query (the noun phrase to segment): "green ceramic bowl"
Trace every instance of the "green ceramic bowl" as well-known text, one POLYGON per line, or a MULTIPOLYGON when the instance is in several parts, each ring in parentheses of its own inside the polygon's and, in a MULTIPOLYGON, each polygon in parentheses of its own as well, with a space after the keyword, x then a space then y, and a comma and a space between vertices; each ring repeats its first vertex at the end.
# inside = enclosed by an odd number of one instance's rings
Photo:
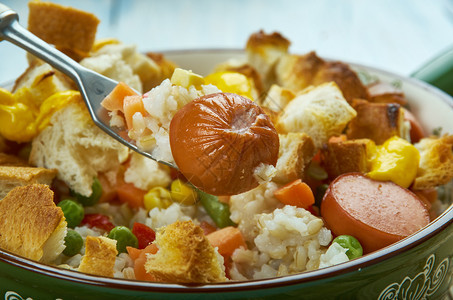
MULTIPOLYGON (((9 299, 135 299, 199 299, 206 298, 229 299, 241 298, 254 299, 381 299, 448 299, 449 290, 452 284, 453 266, 453 208, 451 204, 446 211, 426 227, 412 235, 386 248, 352 261, 323 269, 273 279, 194 286, 153 283, 105 278, 83 274, 37 263, 0 250, 0 298, 9 299)), ((392 82, 401 86, 410 102, 411 109, 419 118, 426 131, 430 132, 441 127, 443 132, 453 133, 453 99, 445 93, 434 87, 415 79, 405 78, 379 70, 357 65, 353 65, 358 72, 368 78, 378 77, 384 81, 392 82)), ((244 53, 233 50, 203 50, 201 51, 169 52, 167 56, 184 68, 191 69, 195 72, 205 74, 212 70, 213 65, 232 57, 241 57, 244 53)), ((453 203, 449 195, 447 202, 453 203)))

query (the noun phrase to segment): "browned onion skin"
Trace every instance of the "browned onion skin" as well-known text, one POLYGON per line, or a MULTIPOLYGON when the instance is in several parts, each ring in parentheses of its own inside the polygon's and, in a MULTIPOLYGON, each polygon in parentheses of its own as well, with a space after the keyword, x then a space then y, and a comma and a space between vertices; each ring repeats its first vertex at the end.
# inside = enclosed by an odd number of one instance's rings
POLYGON ((259 185, 253 175, 256 167, 262 163, 275 166, 278 157, 279 145, 278 135, 270 119, 259 106, 247 98, 231 93, 217 93, 204 96, 194 100, 183 107, 175 114, 170 125, 170 145, 174 159, 182 174, 193 184, 205 192, 215 195, 235 195, 249 190, 259 185))

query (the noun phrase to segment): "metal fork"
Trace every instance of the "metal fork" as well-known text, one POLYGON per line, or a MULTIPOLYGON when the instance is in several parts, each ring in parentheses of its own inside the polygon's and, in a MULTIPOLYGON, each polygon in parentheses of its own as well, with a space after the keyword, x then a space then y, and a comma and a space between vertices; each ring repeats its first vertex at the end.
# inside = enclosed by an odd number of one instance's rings
POLYGON ((149 153, 142 150, 137 147, 134 141, 130 140, 125 132, 117 128, 113 128, 109 126, 109 118, 108 113, 100 104, 103 99, 111 92, 118 82, 104 76, 82 66, 64 54, 37 37, 20 25, 18 21, 18 14, 8 7, 0 3, 0 42, 4 39, 16 45, 46 62, 72 79, 76 84, 88 108, 90 114, 95 124, 112 137, 133 150, 147 157, 176 169, 175 165, 169 162, 158 160, 149 153))

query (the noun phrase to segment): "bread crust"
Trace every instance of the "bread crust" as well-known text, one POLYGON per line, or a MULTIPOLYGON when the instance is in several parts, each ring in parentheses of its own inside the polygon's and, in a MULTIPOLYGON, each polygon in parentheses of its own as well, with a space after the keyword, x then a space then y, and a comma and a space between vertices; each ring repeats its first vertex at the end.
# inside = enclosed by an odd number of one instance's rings
POLYGON ((331 136, 336 136, 341 134, 348 123, 356 116, 356 112, 348 103, 344 98, 338 86, 333 82, 328 82, 315 87, 310 87, 304 90, 288 103, 279 116, 276 126, 279 133, 298 132, 303 132, 309 135, 313 140, 316 149, 320 149, 328 140, 331 136))
POLYGON ((20 186, 24 186, 37 183, 41 184, 50 185, 55 177, 57 173, 57 171, 53 169, 38 168, 22 166, 0 166, 0 199, 6 196, 7 193, 14 188, 20 186))
POLYGON ((272 181, 282 184, 285 184, 300 178, 303 178, 304 171, 314 155, 315 148, 312 140, 306 133, 289 133, 287 134, 279 134, 280 143, 279 156, 276 166, 276 173, 272 181))
POLYGON ((227 280, 222 266, 223 261, 219 261, 219 256, 206 238, 201 227, 194 225, 192 221, 178 221, 158 230, 155 242, 160 249, 155 255, 149 255, 145 267, 146 271, 150 274, 158 281, 164 282, 185 283, 200 283, 219 282, 227 280))
POLYGON ((445 135, 439 138, 435 137, 423 138, 420 142, 414 145, 420 150, 420 165, 413 185, 413 189, 420 190, 433 188, 448 183, 453 177, 453 154, 452 150, 453 144, 453 135, 445 135))
POLYGON ((75 51, 89 52, 93 45, 98 25, 100 21, 95 15, 83 11, 49 2, 31 1, 28 4, 29 8, 28 29, 33 33, 45 41, 61 48, 66 48, 75 51))
POLYGON ((46 242, 65 219, 61 208, 57 207, 53 200, 53 193, 47 185, 39 184, 33 184, 22 187, 17 187, 10 191, 6 197, 0 201, 0 248, 7 250, 30 259, 40 261, 44 256, 43 250, 46 242))
POLYGON ((276 69, 276 78, 279 85, 297 92, 302 90, 311 85, 317 86, 324 83, 333 81, 337 84, 342 92, 345 99, 350 103, 355 98, 369 99, 368 90, 361 82, 356 73, 345 63, 337 61, 327 62, 318 57, 316 53, 312 51, 304 55, 286 55, 281 58, 277 64, 276 69))
POLYGON ((356 111, 357 115, 349 124, 347 134, 348 139, 356 139, 367 138, 372 139, 375 143, 379 145, 383 143, 388 139, 394 136, 401 136, 404 119, 404 113, 399 104, 395 103, 374 103, 361 99, 354 99, 352 106, 356 111))
POLYGON ((87 236, 85 243, 85 254, 82 258, 78 271, 85 273, 96 275, 109 277, 113 277, 114 273, 114 268, 116 257, 118 253, 116 247, 116 240, 101 236, 97 237, 91 236, 87 236))
POLYGON ((354 172, 367 173, 369 170, 368 158, 373 152, 375 145, 373 141, 369 139, 356 139, 354 140, 339 141, 337 140, 328 142, 323 148, 321 152, 322 156, 323 166, 331 179, 333 179, 344 173, 354 172))

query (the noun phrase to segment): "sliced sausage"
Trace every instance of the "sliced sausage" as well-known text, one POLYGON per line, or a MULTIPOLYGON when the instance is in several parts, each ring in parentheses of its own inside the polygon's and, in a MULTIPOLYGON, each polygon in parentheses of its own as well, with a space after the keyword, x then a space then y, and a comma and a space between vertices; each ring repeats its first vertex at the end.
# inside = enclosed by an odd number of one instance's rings
POLYGON ((417 231, 429 223, 429 214, 424 204, 414 193, 391 182, 383 182, 370 179, 360 173, 347 173, 336 178, 330 185, 326 192, 321 205, 321 215, 330 229, 337 235, 347 234, 356 237, 361 243, 365 254, 374 251, 389 245, 417 231))

